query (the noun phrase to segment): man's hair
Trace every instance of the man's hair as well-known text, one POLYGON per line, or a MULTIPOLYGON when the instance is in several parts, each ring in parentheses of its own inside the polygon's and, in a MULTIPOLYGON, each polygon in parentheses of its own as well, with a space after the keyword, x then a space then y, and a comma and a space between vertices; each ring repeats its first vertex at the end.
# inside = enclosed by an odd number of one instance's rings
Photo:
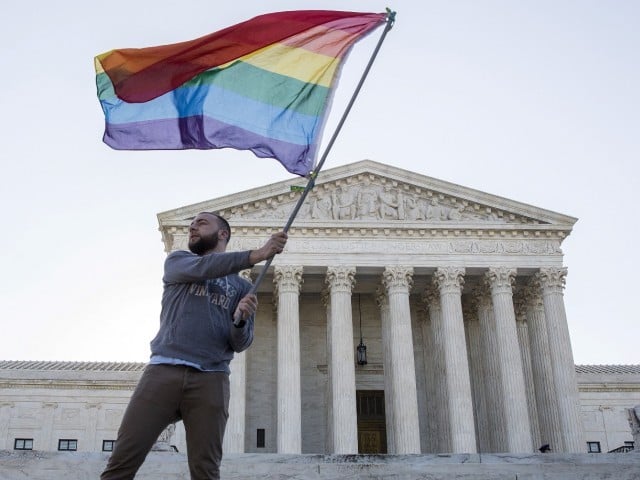
POLYGON ((229 224, 227 220, 216 212, 205 212, 217 218, 219 225, 219 226, 221 230, 225 230, 228 232, 227 243, 228 244, 230 240, 231 236, 231 229, 229 224))

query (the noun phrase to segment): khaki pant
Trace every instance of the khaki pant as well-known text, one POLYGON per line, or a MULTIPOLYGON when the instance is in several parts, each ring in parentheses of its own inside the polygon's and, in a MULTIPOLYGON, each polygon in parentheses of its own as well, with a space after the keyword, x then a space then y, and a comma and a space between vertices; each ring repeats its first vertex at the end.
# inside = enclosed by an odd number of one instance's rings
POLYGON ((187 366, 159 365, 148 365, 145 370, 131 398, 120 427, 113 452, 101 477, 102 480, 122 480, 133 479, 161 432, 171 423, 183 419, 186 435, 188 462, 192 480, 219 479, 219 469, 222 456, 222 443, 228 415, 229 397, 229 378, 225 372, 203 372, 187 366))

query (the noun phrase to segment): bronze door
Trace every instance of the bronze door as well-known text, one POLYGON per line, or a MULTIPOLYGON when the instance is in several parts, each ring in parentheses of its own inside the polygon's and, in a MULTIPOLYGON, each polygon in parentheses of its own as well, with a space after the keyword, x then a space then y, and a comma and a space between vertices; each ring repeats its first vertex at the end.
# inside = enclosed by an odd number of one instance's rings
POLYGON ((360 454, 382 454, 387 453, 386 432, 384 401, 384 391, 359 390, 357 392, 357 412, 358 434, 358 450, 360 454))

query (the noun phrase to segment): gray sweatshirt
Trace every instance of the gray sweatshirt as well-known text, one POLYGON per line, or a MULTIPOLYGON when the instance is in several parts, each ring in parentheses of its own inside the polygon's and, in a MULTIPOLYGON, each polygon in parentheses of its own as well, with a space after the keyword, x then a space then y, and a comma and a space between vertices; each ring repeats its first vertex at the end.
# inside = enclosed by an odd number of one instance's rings
POLYGON ((160 328, 156 336, 151 342, 151 354, 190 362, 199 365, 206 370, 223 371, 229 373, 229 363, 235 353, 247 349, 253 341, 254 317, 248 318, 243 328, 236 328, 232 323, 233 315, 241 298, 251 291, 251 284, 238 276, 237 272, 251 267, 249 260, 249 251, 210 254, 199 256, 186 251, 177 251, 169 254, 165 261, 163 283, 164 287, 161 305, 160 328))

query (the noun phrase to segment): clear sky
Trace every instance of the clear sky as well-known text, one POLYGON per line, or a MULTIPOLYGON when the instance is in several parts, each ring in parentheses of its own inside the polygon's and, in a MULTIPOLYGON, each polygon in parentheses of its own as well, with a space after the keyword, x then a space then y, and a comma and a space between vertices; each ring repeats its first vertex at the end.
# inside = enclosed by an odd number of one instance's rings
MULTIPOLYGON (((579 218, 571 236, 563 244, 568 275, 565 300, 576 363, 605 364, 640 363, 636 271, 640 259, 637 199, 640 169, 640 2, 633 0, 397 0, 394 4, 378 1, 292 1, 114 0, 102 6, 94 2, 38 0, 5 4, 0 39, 0 163, 0 204, 4 207, 0 240, 0 360, 64 360, 145 361, 158 324, 163 254, 156 213, 292 177, 275 160, 254 158, 250 153, 227 150, 163 152, 117 152, 101 143, 104 121, 95 93, 93 56, 115 48, 152 46, 195 38, 269 11, 300 9, 343 9, 379 12, 388 6, 398 12, 397 21, 324 168, 330 168, 366 158, 579 218)), ((380 29, 356 47, 343 73, 327 132, 331 132, 379 36, 380 29)))

